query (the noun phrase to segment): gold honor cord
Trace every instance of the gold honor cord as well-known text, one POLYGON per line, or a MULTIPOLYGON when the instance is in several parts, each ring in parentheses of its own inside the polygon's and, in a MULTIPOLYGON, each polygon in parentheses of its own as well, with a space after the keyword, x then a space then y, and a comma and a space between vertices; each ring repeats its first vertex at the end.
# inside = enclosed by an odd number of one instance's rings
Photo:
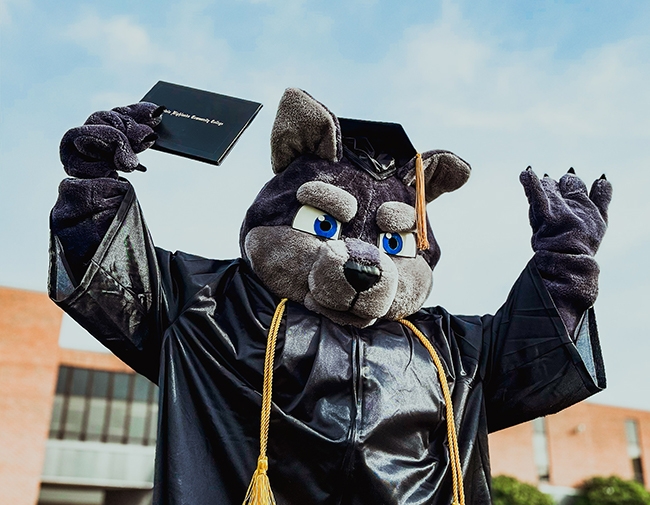
POLYGON ((457 439, 451 395, 442 364, 438 355, 431 343, 417 327, 409 321, 401 318, 399 322, 410 329, 418 338, 429 353, 437 369, 440 383, 442 388, 446 406, 447 433, 452 473, 453 497, 452 505, 465 505, 464 488, 463 484, 462 469, 457 439))
POLYGON ((257 465, 243 503, 245 505, 275 505, 276 503, 267 474, 268 466, 267 450, 271 408, 271 401, 274 359, 277 337, 287 299, 283 298, 276 308, 268 333, 264 367, 260 437, 260 452, 257 465))
MULTIPOLYGON (((271 408, 271 401, 274 358, 278 332, 284 312, 287 298, 281 300, 276 309, 268 333, 264 367, 260 437, 260 452, 256 469, 253 475, 244 500, 243 505, 276 505, 267 474, 268 466, 267 450, 271 408)), ((446 405, 447 433, 449 442, 450 458, 452 473, 453 497, 452 505, 465 505, 462 474, 452 403, 449 388, 442 365, 437 353, 430 342, 411 322, 401 318, 399 322, 410 329, 419 339, 429 353, 437 369, 446 405)))

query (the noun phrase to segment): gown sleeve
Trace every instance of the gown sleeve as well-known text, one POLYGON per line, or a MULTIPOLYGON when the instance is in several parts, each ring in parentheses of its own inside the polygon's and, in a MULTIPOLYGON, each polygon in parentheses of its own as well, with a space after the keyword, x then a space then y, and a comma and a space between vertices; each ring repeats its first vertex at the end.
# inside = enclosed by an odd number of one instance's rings
POLYGON ((169 310, 167 298, 162 288, 161 275, 157 255, 161 254, 154 246, 132 187, 130 187, 115 217, 78 285, 73 281, 63 248, 56 234, 51 234, 48 292, 51 299, 118 357, 135 370, 157 383, 160 351, 160 336, 169 319, 169 310))
POLYGON ((585 313, 576 331, 575 339, 570 337, 533 261, 530 261, 512 289, 506 302, 494 316, 486 315, 481 318, 483 330, 483 378, 485 401, 489 430, 494 431, 559 411, 584 399, 603 389, 606 385, 604 368, 593 307, 585 313))

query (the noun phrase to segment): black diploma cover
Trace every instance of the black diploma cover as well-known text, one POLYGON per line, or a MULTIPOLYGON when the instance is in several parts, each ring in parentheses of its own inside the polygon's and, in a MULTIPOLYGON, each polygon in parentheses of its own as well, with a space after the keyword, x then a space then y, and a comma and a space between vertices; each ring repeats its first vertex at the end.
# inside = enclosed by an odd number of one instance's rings
POLYGON ((151 148, 213 164, 220 165, 243 132, 253 120, 263 105, 255 102, 160 81, 143 97, 142 101, 150 102, 165 107, 161 123, 154 129, 159 137, 151 148))

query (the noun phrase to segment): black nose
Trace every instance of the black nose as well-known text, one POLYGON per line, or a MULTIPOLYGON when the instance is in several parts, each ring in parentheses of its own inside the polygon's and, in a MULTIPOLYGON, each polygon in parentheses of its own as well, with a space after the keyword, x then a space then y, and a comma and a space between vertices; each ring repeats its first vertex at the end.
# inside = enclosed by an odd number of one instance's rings
POLYGON ((380 280, 381 274, 380 270, 375 266, 371 266, 363 265, 352 260, 350 260, 345 263, 344 268, 345 277, 349 283, 357 292, 361 292, 367 290, 380 280))

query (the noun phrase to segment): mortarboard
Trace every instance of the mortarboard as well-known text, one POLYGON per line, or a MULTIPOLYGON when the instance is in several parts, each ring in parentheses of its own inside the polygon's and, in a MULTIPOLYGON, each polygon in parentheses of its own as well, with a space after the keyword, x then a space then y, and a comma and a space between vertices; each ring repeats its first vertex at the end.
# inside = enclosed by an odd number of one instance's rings
POLYGON ((353 163, 367 172, 377 180, 383 180, 393 175, 401 167, 405 165, 416 156, 417 152, 410 141, 402 125, 395 123, 380 122, 343 118, 339 118, 342 138, 344 155, 353 163))

